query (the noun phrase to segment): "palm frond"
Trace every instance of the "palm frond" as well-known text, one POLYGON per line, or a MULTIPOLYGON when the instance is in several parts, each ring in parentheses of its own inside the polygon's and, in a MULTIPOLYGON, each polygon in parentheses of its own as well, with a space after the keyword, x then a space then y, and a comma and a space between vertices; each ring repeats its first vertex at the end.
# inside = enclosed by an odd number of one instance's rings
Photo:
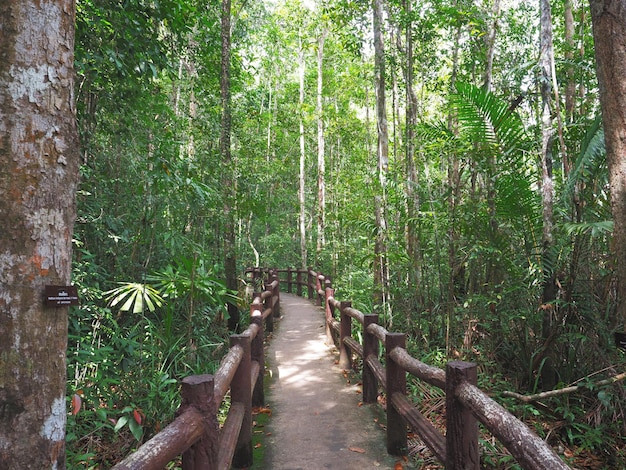
POLYGON ((521 119, 515 111, 511 110, 508 102, 501 99, 494 94, 476 86, 464 83, 456 83, 457 93, 452 96, 452 106, 456 113, 461 127, 473 143, 491 147, 493 155, 502 163, 511 162, 511 155, 527 147, 529 142, 521 119))
POLYGON ((590 125, 581 144, 581 148, 572 170, 569 175, 565 190, 565 195, 571 195, 577 182, 589 183, 591 175, 595 175, 599 169, 606 168, 605 154, 606 152, 604 134, 601 123, 601 117, 599 114, 590 125))

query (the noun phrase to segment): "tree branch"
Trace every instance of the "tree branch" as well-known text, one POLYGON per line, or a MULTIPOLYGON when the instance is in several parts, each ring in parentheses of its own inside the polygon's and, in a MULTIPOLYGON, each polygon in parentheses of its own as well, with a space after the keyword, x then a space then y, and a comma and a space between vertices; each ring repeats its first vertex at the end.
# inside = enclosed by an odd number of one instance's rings
MULTIPOLYGON (((528 403, 543 399, 575 392, 582 389, 589 388, 584 385, 578 385, 547 391, 532 395, 523 395, 510 391, 504 391, 501 396, 511 397, 515 398, 523 402, 528 403)), ((599 381, 593 384, 595 387, 599 387, 612 384, 626 379, 626 372, 623 372, 607 379, 599 381)))

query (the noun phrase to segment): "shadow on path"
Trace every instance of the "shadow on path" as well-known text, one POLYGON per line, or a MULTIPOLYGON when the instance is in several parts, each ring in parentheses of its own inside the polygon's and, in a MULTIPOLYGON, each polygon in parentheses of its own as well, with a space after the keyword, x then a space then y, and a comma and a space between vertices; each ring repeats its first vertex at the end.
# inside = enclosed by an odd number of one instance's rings
POLYGON ((281 293, 281 319, 278 323, 267 352, 267 360, 270 370, 270 376, 267 380, 267 400, 272 410, 272 416, 264 431, 267 432, 264 467, 268 470, 304 470, 335 469, 340 470, 393 469, 397 458, 387 455, 385 441, 385 432, 375 419, 382 418, 382 412, 373 405, 361 405, 360 387, 348 384, 341 370, 335 364, 335 358, 325 341, 324 311, 307 300, 293 295, 281 293))

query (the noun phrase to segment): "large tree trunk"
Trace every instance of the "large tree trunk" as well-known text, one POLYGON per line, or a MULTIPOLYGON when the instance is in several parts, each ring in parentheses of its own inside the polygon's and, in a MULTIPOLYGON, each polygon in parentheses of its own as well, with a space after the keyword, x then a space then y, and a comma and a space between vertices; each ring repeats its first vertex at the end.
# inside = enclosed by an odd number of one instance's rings
POLYGON ((617 314, 626 332, 626 0, 590 0, 598 79, 608 163, 612 213, 614 221, 613 248, 617 260, 618 306, 617 314))
POLYGON ((2 225, 0 232, 0 469, 65 469, 66 379, 66 362, 68 307, 52 308, 44 306, 44 285, 69 285, 71 273, 71 245, 75 215, 75 195, 78 178, 79 150, 74 108, 74 35, 75 5, 73 0, 3 0, 0 4, 0 137, 0 218, 2 225))
MULTIPOLYGON (((236 192, 235 187, 233 161, 231 153, 231 125, 232 121, 230 77, 231 33, 231 0, 223 0, 222 5, 221 32, 221 67, 220 80, 222 113, 221 120, 220 147, 223 168, 222 177, 224 220, 224 263, 226 282, 226 287, 234 292, 238 289, 237 282, 235 215, 235 204, 236 192)), ((228 325, 230 330, 237 330, 239 323, 239 311, 235 302, 229 302, 227 307, 229 316, 228 325)))

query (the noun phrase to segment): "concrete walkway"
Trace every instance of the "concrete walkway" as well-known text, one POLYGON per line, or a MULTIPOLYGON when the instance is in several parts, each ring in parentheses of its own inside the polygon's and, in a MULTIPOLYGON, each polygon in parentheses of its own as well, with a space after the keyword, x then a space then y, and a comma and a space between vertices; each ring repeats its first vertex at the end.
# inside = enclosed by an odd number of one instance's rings
POLYGON ((386 451, 385 432, 375 420, 382 422, 383 414, 376 405, 359 405, 361 401, 360 387, 354 384, 348 384, 343 372, 335 364, 336 357, 325 343, 324 311, 307 300, 293 295, 281 293, 281 319, 277 324, 266 356, 271 374, 267 379, 267 399, 273 415, 264 429, 267 434, 264 468, 270 470, 309 470, 330 469, 345 470, 392 469, 399 459, 389 456, 386 451))

